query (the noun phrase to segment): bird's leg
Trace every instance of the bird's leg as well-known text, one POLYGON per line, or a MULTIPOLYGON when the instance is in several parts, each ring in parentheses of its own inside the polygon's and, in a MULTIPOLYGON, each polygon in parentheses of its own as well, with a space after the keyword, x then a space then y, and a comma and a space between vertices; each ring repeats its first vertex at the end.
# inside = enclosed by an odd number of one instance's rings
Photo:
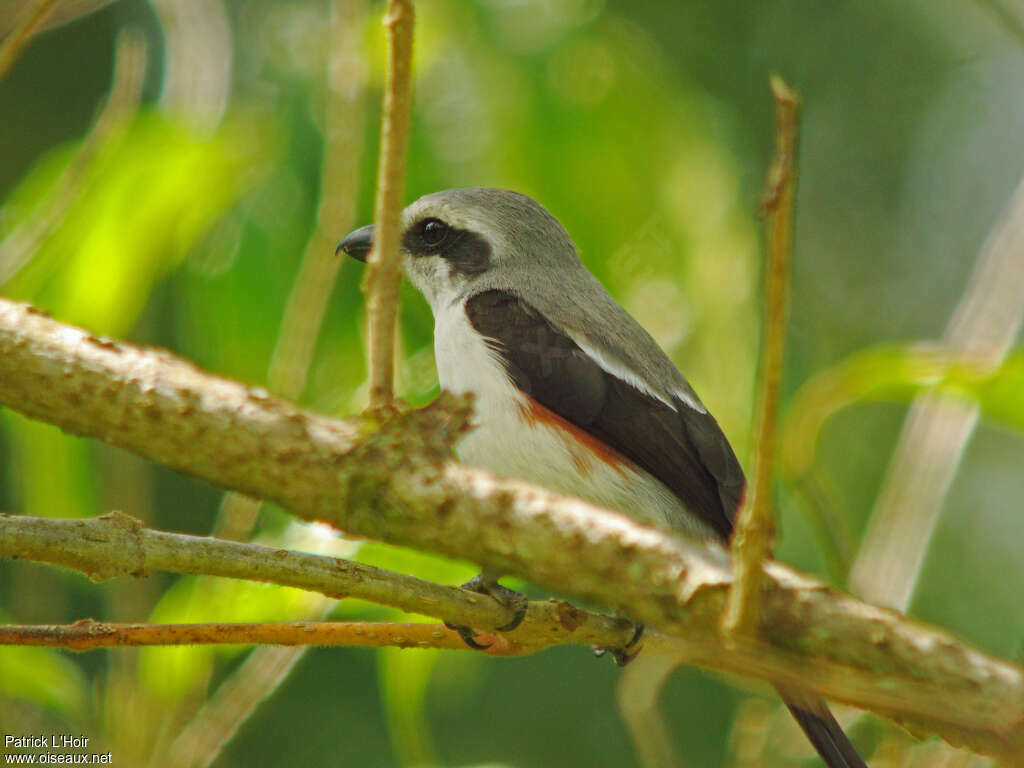
POLYGON ((643 635, 645 629, 644 624, 633 622, 634 631, 632 637, 626 645, 622 648, 608 648, 594 647, 594 654, 599 657, 609 652, 617 666, 623 667, 635 658, 643 648, 636 647, 643 635))
MULTIPOLYGON (((505 607, 515 612, 511 621, 494 629, 499 632, 506 632, 514 630, 522 621, 526 614, 527 606, 527 600, 525 596, 498 583, 497 575, 483 571, 461 586, 465 589, 489 596, 505 607)), ((469 647, 478 650, 489 647, 476 642, 477 633, 469 627, 455 625, 445 622, 447 627, 457 632, 469 647)))

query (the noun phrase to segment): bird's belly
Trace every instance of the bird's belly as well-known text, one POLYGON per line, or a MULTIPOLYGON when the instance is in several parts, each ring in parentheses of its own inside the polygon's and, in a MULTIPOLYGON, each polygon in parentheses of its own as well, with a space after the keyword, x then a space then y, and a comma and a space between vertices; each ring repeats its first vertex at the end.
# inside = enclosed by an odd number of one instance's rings
POLYGON ((565 430, 552 419, 538 418, 538 404, 532 401, 513 384, 500 361, 467 321, 460 306, 436 318, 435 353, 441 388, 457 393, 472 393, 475 397, 475 428, 456 446, 460 459, 468 464, 486 469, 500 475, 525 480, 564 494, 577 496, 601 506, 616 509, 643 521, 687 527, 692 519, 676 496, 661 483, 577 430, 565 430))

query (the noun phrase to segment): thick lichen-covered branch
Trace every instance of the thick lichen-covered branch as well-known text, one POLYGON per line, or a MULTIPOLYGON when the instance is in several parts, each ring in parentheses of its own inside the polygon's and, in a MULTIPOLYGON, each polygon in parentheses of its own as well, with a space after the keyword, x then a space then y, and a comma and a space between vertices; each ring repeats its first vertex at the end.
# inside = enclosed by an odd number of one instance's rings
POLYGON ((725 552, 707 550, 679 536, 642 525, 623 516, 455 464, 449 446, 466 428, 468 411, 449 398, 425 410, 341 421, 324 418, 244 385, 210 375, 169 354, 113 342, 57 322, 28 307, 0 299, 0 403, 80 435, 94 436, 205 480, 277 502, 300 518, 325 521, 347 532, 473 561, 495 571, 517 574, 549 589, 620 611, 683 644, 688 660, 733 673, 764 678, 876 711, 976 750, 1019 760, 1024 752, 1024 669, 971 648, 948 633, 863 603, 772 562, 765 567, 757 641, 723 649, 718 629, 732 575, 725 552))

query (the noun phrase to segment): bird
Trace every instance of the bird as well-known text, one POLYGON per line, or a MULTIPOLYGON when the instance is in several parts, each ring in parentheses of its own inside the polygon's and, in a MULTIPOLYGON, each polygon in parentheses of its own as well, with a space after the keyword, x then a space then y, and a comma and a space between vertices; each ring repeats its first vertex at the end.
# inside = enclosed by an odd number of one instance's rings
MULTIPOLYGON (((474 396, 476 427, 456 445, 461 462, 523 480, 618 511, 642 522, 678 530, 695 539, 727 547, 747 487, 742 467, 721 428, 676 366, 645 329, 618 304, 582 262, 573 241, 558 219, 532 197, 506 189, 471 187, 440 191, 420 197, 401 213, 401 252, 405 274, 428 302, 434 318, 434 349, 439 382, 444 390, 474 396)), ((864 762, 823 701, 809 694, 780 690, 784 702, 829 768, 867 768, 864 762)), ((499 585, 497 575, 484 571, 466 586, 491 595, 516 611, 516 619, 498 631, 510 630, 522 619, 521 596, 499 585)), ((354 230, 340 241, 336 251, 365 262, 373 245, 373 225, 354 230)), ((461 629, 464 640, 475 648, 472 630, 461 629)), ((615 658, 623 663, 631 657, 620 650, 615 658)))

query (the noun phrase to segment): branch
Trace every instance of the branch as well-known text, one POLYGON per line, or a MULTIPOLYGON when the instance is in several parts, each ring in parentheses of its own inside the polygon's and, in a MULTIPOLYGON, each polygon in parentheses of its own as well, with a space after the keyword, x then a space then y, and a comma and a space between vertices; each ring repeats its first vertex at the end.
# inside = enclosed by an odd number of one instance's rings
MULTIPOLYGON (((76 570, 96 581, 126 576, 143 576, 155 571, 208 575, 266 582, 318 592, 332 598, 356 598, 394 607, 406 612, 432 616, 456 625, 486 628, 508 624, 515 613, 491 599, 460 587, 449 587, 380 568, 338 558, 219 539, 166 532, 146 528, 140 521, 118 511, 93 519, 56 519, 0 514, 0 556, 43 562, 76 570)), ((166 625, 157 633, 147 633, 137 625, 97 624, 88 630, 81 622, 70 627, 7 627, 0 634, 0 643, 59 645, 79 650, 110 645, 273 642, 279 644, 360 644, 356 642, 266 640, 264 634, 245 635, 247 625, 166 625)), ((619 648, 629 641, 634 629, 627 621, 584 611, 559 600, 530 601, 525 619, 504 645, 520 654, 567 642, 619 648)), ((389 645, 381 640, 367 645, 389 645)))
POLYGON ((370 403, 372 407, 387 405, 392 402, 394 391, 394 350, 401 269, 400 260, 401 215, 411 104, 411 65, 414 11, 410 0, 391 0, 384 22, 388 30, 389 46, 389 62, 384 100, 376 203, 374 244, 369 256, 364 288, 367 296, 368 356, 370 379, 370 403))
POLYGON ((761 572, 764 562, 770 558, 775 534, 775 523, 772 505, 778 406, 784 350, 797 178, 796 151, 798 136, 799 98, 778 75, 772 75, 771 88, 776 105, 776 149, 769 177, 769 191, 763 206, 769 217, 764 291, 765 295, 755 437, 754 479, 751 492, 740 513, 731 546, 734 559, 735 580, 724 615, 723 629, 727 639, 739 634, 751 634, 756 626, 761 572))
MULTIPOLYGON (((0 645, 55 646, 80 651, 109 647, 163 646, 210 644, 259 644, 289 646, 337 646, 423 648, 454 650, 471 650, 459 635, 442 624, 377 622, 321 622, 311 621, 181 624, 117 624, 85 619, 69 625, 0 625, 0 645)), ((498 637, 484 652, 494 656, 515 656, 527 651, 498 637)))
POLYGON ((344 421, 327 419, 238 383, 206 374, 170 354, 106 340, 55 321, 32 308, 0 299, 0 403, 78 434, 94 436, 210 482, 276 502, 300 518, 324 521, 350 533, 476 562, 496 572, 518 574, 539 585, 604 606, 628 608, 629 616, 669 635, 690 661, 732 673, 766 679, 872 710, 979 751, 1017 759, 1024 757, 1024 669, 970 647, 946 632, 866 604, 773 562, 766 565, 757 641, 737 640, 735 647, 723 648, 718 628, 731 580, 731 566, 723 553, 576 500, 456 464, 450 459, 450 446, 466 429, 467 412, 448 397, 422 411, 380 414, 344 421))

